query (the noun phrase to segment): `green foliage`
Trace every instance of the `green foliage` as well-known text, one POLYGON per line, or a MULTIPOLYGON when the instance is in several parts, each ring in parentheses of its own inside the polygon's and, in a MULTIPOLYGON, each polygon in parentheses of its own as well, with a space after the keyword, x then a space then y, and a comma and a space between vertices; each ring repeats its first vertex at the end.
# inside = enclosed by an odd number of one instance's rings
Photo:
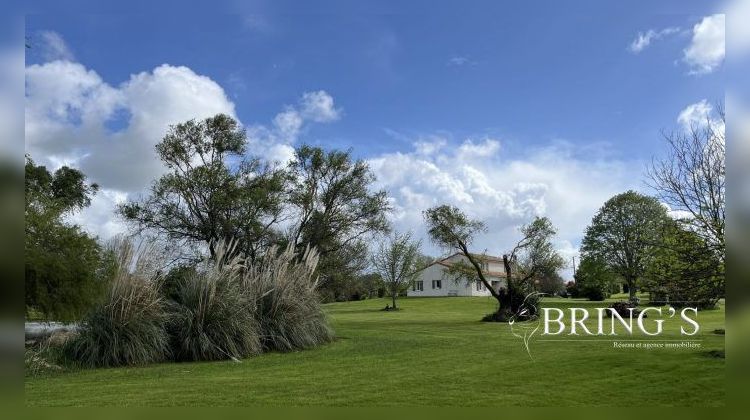
POLYGON ((504 322, 519 313, 519 309, 527 298, 534 290, 533 281, 546 274, 555 273, 564 266, 564 261, 554 248, 551 242, 552 237, 556 234, 556 230, 549 219, 545 217, 537 217, 530 223, 521 227, 522 237, 508 254, 503 256, 507 286, 496 292, 487 280, 481 267, 482 256, 473 254, 469 250, 469 246, 477 234, 487 230, 484 223, 467 217, 461 210, 452 206, 442 205, 425 210, 424 215, 430 237, 439 246, 455 250, 463 254, 468 262, 453 264, 447 272, 456 280, 463 279, 467 281, 481 281, 498 302, 498 314, 484 318, 504 322))
POLYGON ((103 290, 103 282, 99 281, 101 274, 96 272, 102 269, 99 247, 95 239, 89 236, 78 227, 64 223, 64 216, 90 205, 90 197, 98 190, 96 184, 85 184, 85 177, 80 171, 63 166, 52 175, 44 166, 37 166, 27 155, 25 167, 25 234, 25 296, 26 310, 42 314, 45 318, 64 321, 73 320, 81 316, 103 290))
POLYGON ((136 248, 130 241, 119 239, 112 243, 112 250, 116 256, 114 270, 111 277, 107 279, 107 288, 104 298, 96 303, 80 324, 77 336, 67 341, 63 351, 67 359, 81 366, 88 367, 104 367, 141 365, 165 360, 170 356, 169 339, 166 329, 168 318, 165 302, 159 290, 159 279, 155 276, 149 261, 150 253, 148 246, 143 245, 136 248))
POLYGON ((613 288, 618 284, 620 280, 618 276, 610 270, 605 262, 591 257, 583 257, 575 275, 575 283, 578 297, 584 297, 594 301, 601 301, 611 296, 613 288))
POLYGON ((546 296, 555 296, 561 294, 565 288, 564 281, 560 274, 555 271, 553 272, 545 272, 540 274, 534 281, 534 289, 546 296))
POLYGON ((246 134, 230 116, 220 114, 202 121, 192 120, 173 126, 156 148, 160 158, 170 171, 155 182, 147 198, 122 205, 119 209, 120 214, 139 228, 153 230, 174 239, 207 245, 213 256, 215 243, 232 240, 238 241, 238 249, 251 259, 276 239, 275 224, 281 214, 287 182, 287 173, 255 159, 245 159, 246 134))
POLYGON ((311 348, 331 341, 335 336, 329 324, 316 292, 317 283, 315 273, 318 262, 318 256, 316 250, 308 249, 300 255, 295 255, 295 250, 291 246, 279 254, 274 246, 260 259, 246 266, 243 281, 246 293, 257 298, 257 307, 255 314, 261 333, 261 342, 264 350, 288 351, 311 348))
POLYGON ((605 262, 609 270, 624 279, 627 284, 631 298, 635 298, 639 280, 643 278, 644 272, 655 247, 659 240, 659 233, 668 219, 666 210, 656 199, 631 191, 611 197, 597 213, 586 230, 582 243, 582 257, 605 262))
POLYGON ((420 255, 419 250, 421 242, 412 239, 412 234, 395 232, 385 240, 381 241, 371 257, 371 262, 374 269, 381 277, 387 292, 392 300, 393 310, 397 307, 396 298, 402 293, 420 276, 420 255))
POLYGON ((243 267, 239 257, 229 257, 233 250, 231 245, 221 245, 216 248, 216 259, 207 261, 197 269, 184 269, 174 273, 176 298, 172 306, 169 331, 172 338, 173 355, 176 359, 189 361, 233 359, 235 360, 260 353, 261 349, 259 326, 254 316, 257 296, 246 293, 243 287, 242 276, 243 267))
POLYGON ((441 206, 430 208, 423 213, 427 224, 429 236, 438 246, 451 249, 460 248, 462 244, 468 247, 471 243, 476 235, 486 230, 486 226, 483 222, 471 219, 455 206, 441 205, 441 206))
POLYGON ((683 228, 678 222, 668 223, 664 229, 659 246, 655 248, 646 270, 647 281, 644 286, 652 294, 652 300, 678 307, 693 306, 703 309, 712 308, 725 293, 725 269, 723 258, 717 249, 712 246, 700 235, 689 229, 683 228))
POLYGON ((346 290, 367 265, 367 248, 366 235, 388 232, 386 213, 390 210, 385 191, 371 191, 375 177, 365 161, 352 159, 351 151, 326 151, 320 148, 303 145, 295 151, 295 159, 290 166, 292 182, 290 201, 296 216, 290 241, 301 254, 308 247, 317 249, 320 255, 319 273, 321 277, 320 292, 336 299, 342 298, 347 299, 351 292, 346 290))

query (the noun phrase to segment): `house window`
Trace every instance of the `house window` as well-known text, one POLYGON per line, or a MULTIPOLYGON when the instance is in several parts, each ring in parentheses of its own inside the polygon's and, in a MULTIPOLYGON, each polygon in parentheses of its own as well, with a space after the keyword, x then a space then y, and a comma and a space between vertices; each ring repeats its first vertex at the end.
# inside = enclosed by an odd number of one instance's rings
POLYGON ((442 287, 442 281, 440 280, 432 280, 432 289, 441 289, 442 287))
POLYGON ((481 281, 477 281, 476 284, 476 290, 478 291, 482 291, 483 289, 483 283, 481 281))
POLYGON ((416 281, 413 283, 413 287, 412 290, 415 291, 423 291, 423 281, 416 281))

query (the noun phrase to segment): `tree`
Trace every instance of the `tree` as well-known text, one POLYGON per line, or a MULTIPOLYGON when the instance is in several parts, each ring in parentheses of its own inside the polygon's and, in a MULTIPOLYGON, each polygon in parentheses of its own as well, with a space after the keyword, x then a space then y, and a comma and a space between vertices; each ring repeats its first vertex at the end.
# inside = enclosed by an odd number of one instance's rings
POLYGON ((395 232, 386 239, 381 241, 371 258, 372 266, 381 277, 386 289, 387 294, 391 296, 393 309, 397 309, 396 301, 399 294, 406 290, 416 279, 419 275, 420 254, 419 250, 421 242, 412 240, 412 234, 395 232))
POLYGON ((292 206, 295 217, 289 240, 299 249, 315 247, 320 254, 319 273, 321 277, 321 293, 332 295, 337 299, 342 297, 337 287, 355 278, 367 266, 367 235, 387 232, 389 228, 385 215, 390 209, 385 191, 371 189, 376 178, 365 161, 353 159, 350 151, 326 151, 320 148, 305 145, 296 150, 294 160, 290 165, 293 180, 289 201, 292 206))
POLYGON ((464 277, 468 281, 480 281, 498 302, 498 311, 489 318, 498 321, 507 321, 518 312, 533 287, 533 280, 543 273, 547 273, 559 270, 565 265, 563 259, 554 249, 550 241, 555 234, 555 230, 548 218, 536 218, 533 222, 521 228, 522 238, 509 253, 503 255, 507 287, 497 291, 486 278, 482 269, 483 257, 472 253, 468 249, 476 235, 486 229, 484 222, 471 219, 455 206, 441 205, 424 211, 429 236, 439 246, 459 251, 467 258, 468 264, 455 264, 448 270, 451 275, 464 277))
POLYGON ((534 282, 535 290, 547 296, 553 296, 562 293, 565 288, 563 277, 558 272, 554 271, 540 274, 534 282))
POLYGON ((585 297, 593 301, 601 301, 611 296, 612 292, 619 282, 617 275, 611 271, 605 262, 589 256, 585 256, 581 261, 575 276, 575 283, 578 296, 585 297))
POLYGON ((665 158, 653 161, 648 171, 651 186, 661 200, 675 210, 682 212, 684 216, 677 219, 678 226, 670 224, 650 269, 652 294, 675 305, 684 305, 687 301, 702 307, 713 307, 724 292, 726 255, 725 234, 726 193, 725 134, 725 115, 722 106, 718 106, 719 121, 707 116, 705 121, 691 125, 685 132, 672 132, 663 134, 668 146, 668 153, 665 158))
POLYGON ((668 218, 665 208, 655 198, 646 196, 633 191, 629 191, 610 198, 596 214, 587 228, 582 243, 582 257, 604 262, 609 270, 623 278, 627 285, 631 301, 636 301, 636 293, 639 279, 643 277, 645 268, 654 249, 658 244, 660 232, 668 218))
POLYGON ((681 224, 688 226, 706 242, 708 252, 712 253, 723 262, 725 258, 725 177, 726 173, 725 156, 725 116, 722 105, 719 109, 720 121, 715 121, 709 115, 702 124, 694 124, 685 132, 675 132, 663 134, 669 149, 666 157, 652 162, 647 174, 650 180, 650 184, 661 200, 669 205, 672 209, 686 213, 686 217, 678 219, 681 224))
POLYGON ((65 166, 52 173, 44 166, 37 166, 28 155, 25 164, 25 300, 27 313, 35 310, 48 319, 72 320, 82 315, 101 292, 103 284, 98 279, 97 271, 102 269, 100 248, 95 239, 86 234, 78 226, 66 224, 63 217, 87 207, 98 188, 97 184, 88 184, 82 172, 65 166))
POLYGON ((670 221, 663 231, 659 245, 653 249, 653 255, 646 268, 646 282, 644 286, 651 294, 652 304, 669 304, 676 307, 694 306, 703 309, 715 307, 718 300, 724 296, 725 278, 725 270, 724 263, 702 236, 677 221, 670 221))
POLYGON ((158 155, 169 171, 154 183, 147 198, 121 205, 118 212, 140 229, 155 230, 173 240, 182 240, 192 244, 206 244, 213 259, 216 243, 234 240, 238 243, 237 249, 243 252, 248 259, 254 260, 278 238, 277 223, 281 220, 288 175, 284 170, 270 165, 256 158, 245 159, 247 141, 246 134, 230 116, 219 114, 201 121, 192 120, 172 126, 156 148, 158 155))

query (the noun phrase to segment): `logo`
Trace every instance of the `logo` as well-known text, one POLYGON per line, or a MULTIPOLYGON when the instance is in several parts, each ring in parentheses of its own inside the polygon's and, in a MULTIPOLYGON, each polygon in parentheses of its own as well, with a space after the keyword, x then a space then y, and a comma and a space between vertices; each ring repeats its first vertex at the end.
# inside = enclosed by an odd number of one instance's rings
MULTIPOLYGON (((642 308, 624 307, 619 304, 604 308, 592 308, 570 307, 565 310, 553 307, 539 308, 543 294, 535 292, 527 295, 519 308, 508 321, 512 335, 522 340, 525 349, 530 358, 534 359, 530 350, 530 343, 535 336, 553 338, 541 341, 606 341, 636 334, 646 337, 644 341, 656 342, 681 341, 679 340, 657 340, 648 338, 663 335, 665 319, 679 317, 679 333, 681 337, 692 337, 700 331, 700 324, 696 321, 697 307, 686 307, 678 311, 673 307, 646 307, 642 308), (584 337, 598 337, 593 339, 584 337)), ((667 343, 664 347, 686 347, 683 340, 680 344, 671 345, 667 343)), ((654 343, 646 343, 642 347, 651 348, 656 347, 654 343)), ((623 347, 622 343, 613 342, 614 347, 623 347)), ((629 347, 641 347, 639 345, 629 347)))
POLYGON ((538 309, 543 293, 534 292, 527 295, 516 313, 512 315, 508 322, 512 335, 521 339, 530 358, 533 360, 529 347, 530 340, 537 332, 541 326, 538 309))

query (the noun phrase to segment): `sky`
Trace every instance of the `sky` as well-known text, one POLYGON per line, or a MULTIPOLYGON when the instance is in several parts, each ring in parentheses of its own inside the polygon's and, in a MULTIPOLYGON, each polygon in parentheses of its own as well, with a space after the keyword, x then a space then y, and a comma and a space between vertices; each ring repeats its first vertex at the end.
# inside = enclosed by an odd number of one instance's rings
MULTIPOLYGON (((643 171, 649 162, 667 151, 661 134, 715 118, 716 104, 725 99, 725 18, 720 4, 713 2, 525 2, 412 2, 344 3, 312 6, 279 2, 228 2, 210 10, 181 8, 147 13, 140 1, 127 6, 96 5, 83 14, 38 5, 25 17, 25 32, 30 45, 25 58, 25 148, 34 160, 53 169, 65 164, 79 168, 102 187, 90 207, 72 219, 103 240, 127 229, 114 213, 115 204, 139 197, 164 170, 153 149, 171 124, 224 112, 238 119, 249 134, 249 154, 281 162, 289 160, 294 147, 303 144, 351 150, 355 157, 368 161, 377 178, 375 187, 387 190, 394 210, 389 217, 397 230, 413 230, 429 255, 445 253, 428 242, 422 222, 422 211, 438 204, 453 204, 486 223, 489 230, 474 242, 475 251, 500 255, 518 240, 518 227, 538 216, 548 216, 559 231, 554 244, 568 260, 577 254, 583 232, 597 210, 609 197, 632 188, 650 194, 643 171)), ((563 277, 572 278, 570 266, 563 277)))

